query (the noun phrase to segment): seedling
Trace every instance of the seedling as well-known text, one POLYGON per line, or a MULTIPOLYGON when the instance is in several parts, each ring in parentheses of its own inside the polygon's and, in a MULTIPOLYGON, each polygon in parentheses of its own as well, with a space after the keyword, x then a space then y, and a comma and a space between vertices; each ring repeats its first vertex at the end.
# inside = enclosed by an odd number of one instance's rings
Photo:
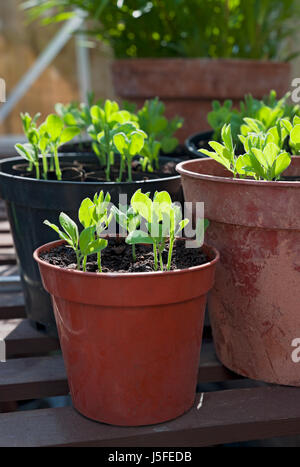
MULTIPOLYGON (((140 215, 134 210, 132 206, 120 205, 118 210, 117 206, 112 206, 111 211, 115 217, 117 223, 124 229, 126 233, 130 234, 136 230, 140 226, 141 220, 140 215)), ((132 253, 133 261, 136 262, 136 253, 135 244, 132 244, 132 253)))
POLYGON ((46 220, 43 222, 57 232, 60 238, 67 242, 67 244, 75 251, 77 262, 77 268, 79 271, 82 263, 82 271, 86 271, 87 256, 95 253, 100 254, 101 252, 108 244, 107 240, 99 238, 95 238, 96 226, 91 226, 86 228, 79 234, 78 228, 75 222, 65 213, 61 213, 58 219, 63 230, 46 220))
POLYGON ((38 113, 32 118, 28 113, 20 114, 21 117, 24 133, 28 141, 29 142, 23 145, 21 144, 16 144, 15 148, 18 153, 29 162, 28 170, 31 171, 34 165, 36 173, 36 178, 40 179, 39 160, 39 147, 38 149, 39 136, 36 124, 40 114, 38 113))
POLYGON ((18 153, 29 162, 30 166, 34 166, 36 171, 36 178, 39 179, 40 175, 39 156, 41 155, 43 166, 43 178, 47 180, 48 166, 47 158, 46 156, 48 152, 53 156, 56 175, 58 180, 61 180, 61 173, 58 156, 58 150, 59 146, 69 141, 81 131, 77 126, 65 127, 63 119, 54 114, 49 115, 44 123, 43 122, 39 128, 36 127, 36 121, 39 115, 38 113, 33 119, 27 114, 21 114, 25 134, 28 139, 28 143, 24 144, 16 144, 15 147, 18 153))
MULTIPOLYGON (((111 196, 108 192, 104 197, 104 193, 105 192, 101 191, 98 196, 97 192, 94 196, 93 201, 89 198, 86 198, 83 200, 79 209, 79 220, 85 229, 91 229, 99 238, 108 227, 113 217, 113 213, 108 211, 109 205, 111 200, 111 196)), ((98 271, 102 273, 101 256, 101 250, 97 252, 98 271)))
MULTIPOLYGON (((139 129, 135 129, 131 132, 129 127, 129 131, 127 133, 121 132, 116 133, 113 137, 113 142, 121 157, 120 164, 120 170, 119 177, 117 181, 122 182, 122 175, 126 164, 127 165, 128 175, 127 181, 132 182, 132 161, 133 157, 141 153, 144 146, 145 138, 147 138, 146 133, 139 129)), ((119 132, 121 128, 120 126, 119 132)))
MULTIPOLYGON (((282 151, 279 144, 282 144, 288 133, 285 120, 281 120, 277 126, 265 133, 261 131, 258 133, 250 133, 246 136, 241 135, 241 139, 246 153, 240 156, 236 156, 233 144, 230 125, 224 125, 222 132, 223 145, 213 141, 209 143, 215 152, 204 150, 200 151, 223 165, 236 176, 239 175, 243 178, 247 176, 252 177, 257 180, 278 180, 285 169, 290 165, 291 157, 286 151, 282 151)), ((256 124, 258 122, 248 121, 252 126, 252 130, 258 131, 262 128, 256 124)))
POLYGON ((111 166, 114 162, 114 153, 113 136, 117 133, 122 131, 125 133, 133 131, 138 127, 129 111, 124 110, 120 110, 119 105, 115 101, 106 100, 103 107, 96 105, 91 108, 90 113, 92 121, 92 125, 88 128, 88 132, 94 141, 93 148, 99 160, 100 164, 106 166, 106 178, 108 182, 110 179, 110 170, 111 166))
POLYGON ((44 140, 44 144, 49 147, 54 158, 54 163, 57 180, 61 180, 62 176, 59 161, 58 154, 58 150, 59 146, 68 142, 80 133, 80 129, 76 126, 66 127, 65 126, 62 118, 55 114, 50 114, 40 128, 40 132, 43 136, 44 140))
POLYGON ((147 232, 136 229, 131 231, 126 239, 126 243, 133 245, 140 244, 149 244, 153 245, 154 263, 154 267, 157 272, 158 268, 158 261, 162 272, 164 268, 162 255, 168 238, 169 238, 169 245, 168 260, 166 268, 169 271, 171 267, 173 249, 176 236, 185 228, 189 221, 188 219, 182 219, 181 208, 172 202, 171 198, 168 192, 156 192, 152 201, 147 195, 143 193, 138 189, 131 199, 131 205, 135 212, 146 221, 147 232))
POLYGON ((277 126, 279 122, 282 118, 292 121, 295 115, 300 115, 300 109, 299 105, 288 105, 288 99, 291 93, 287 93, 282 99, 277 100, 276 91, 271 91, 269 95, 262 100, 255 99, 250 95, 245 96, 245 100, 240 102, 240 110, 232 109, 233 102, 227 99, 222 106, 218 101, 213 101, 213 110, 209 113, 207 118, 210 125, 214 131, 213 140, 220 142, 222 139, 221 130, 225 124, 230 124, 234 144, 240 150, 239 134, 246 136, 253 131, 253 121, 258 127, 256 133, 262 132, 266 133, 270 129, 277 126))
POLYGON ((144 171, 147 167, 150 172, 155 168, 159 169, 159 153, 161 149, 165 153, 171 153, 178 146, 178 140, 172 135, 183 125, 183 119, 176 117, 169 121, 165 116, 165 106, 157 97, 154 99, 146 101, 142 109, 138 113, 138 122, 141 129, 147 133, 148 138, 141 153, 142 157, 141 163, 144 171))

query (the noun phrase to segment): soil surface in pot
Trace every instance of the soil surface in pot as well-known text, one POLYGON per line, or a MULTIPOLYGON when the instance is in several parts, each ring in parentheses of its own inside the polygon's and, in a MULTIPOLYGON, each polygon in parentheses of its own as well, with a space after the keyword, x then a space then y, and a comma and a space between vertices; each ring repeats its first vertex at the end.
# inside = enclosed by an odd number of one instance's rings
MULTIPOLYGON (((137 260, 133 263, 132 252, 132 247, 126 244, 124 238, 110 238, 107 248, 103 250, 101 256, 103 272, 133 273, 144 272, 154 272, 154 258, 151 246, 141 245, 136 245, 136 254, 137 260)), ((208 262, 208 258, 201 248, 186 248, 184 239, 180 239, 175 241, 171 266, 171 270, 185 269, 191 267, 202 265, 208 262)), ((76 269, 76 256, 73 250, 69 247, 62 245, 40 255, 40 258, 52 265, 58 266, 67 269, 76 269)), ((97 255, 89 255, 86 267, 87 272, 98 272, 97 255)), ((168 254, 168 243, 162 256, 166 266, 168 254)))
MULTIPOLYGON (((62 176, 62 180, 67 181, 97 181, 106 182, 105 167, 101 168, 100 164, 94 163, 87 163, 75 161, 73 164, 67 163, 61 163, 62 176)), ((169 161, 161 165, 159 169, 152 172, 144 172, 140 163, 136 159, 132 163, 132 177, 133 181, 142 181, 170 177, 178 175, 175 169, 177 162, 169 161)), ((35 178, 35 171, 27 171, 28 164, 21 164, 13 167, 18 176, 29 178, 35 178)), ((111 169, 110 174, 111 181, 114 182, 119 178, 119 164, 115 164, 111 169)), ((49 170, 47 180, 57 180, 56 173, 49 170)), ((127 169, 123 173, 122 183, 127 181, 127 169)), ((42 166, 40 163, 40 167, 41 179, 42 177, 42 166)))

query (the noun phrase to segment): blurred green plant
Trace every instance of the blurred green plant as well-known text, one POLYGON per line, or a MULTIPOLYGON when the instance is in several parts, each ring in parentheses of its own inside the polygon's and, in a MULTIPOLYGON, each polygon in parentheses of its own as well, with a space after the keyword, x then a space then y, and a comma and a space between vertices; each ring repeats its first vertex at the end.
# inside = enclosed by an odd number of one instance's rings
POLYGON ((27 10, 32 21, 42 17, 43 24, 65 21, 76 14, 76 9, 84 10, 87 14, 88 22, 88 34, 110 44, 117 58, 136 57, 192 57, 270 59, 288 60, 293 57, 288 50, 288 40, 292 38, 297 29, 296 20, 300 13, 300 0, 150 0, 28 0, 23 2, 23 8, 27 10))
POLYGON ((230 124, 233 141, 238 150, 242 150, 239 134, 245 135, 253 130, 253 124, 249 127, 249 121, 255 120, 257 126, 255 132, 266 132, 277 124, 281 119, 285 119, 292 121, 295 116, 300 116, 300 106, 289 104, 290 93, 287 93, 282 99, 277 99, 276 91, 272 90, 268 96, 261 100, 253 98, 252 95, 246 95, 244 101, 240 101, 240 109, 233 109, 233 104, 231 100, 226 100, 223 105, 218 101, 214 101, 212 105, 213 109, 207 116, 208 122, 214 131, 213 139, 221 143, 221 133, 222 129, 225 124, 230 124))

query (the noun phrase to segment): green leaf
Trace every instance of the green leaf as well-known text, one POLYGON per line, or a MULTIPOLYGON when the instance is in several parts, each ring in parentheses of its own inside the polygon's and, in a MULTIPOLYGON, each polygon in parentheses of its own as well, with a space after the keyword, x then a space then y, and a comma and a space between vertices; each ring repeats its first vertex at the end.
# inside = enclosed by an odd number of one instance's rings
POLYGON ((126 150, 128 149, 128 141, 125 134, 123 133, 118 133, 113 136, 113 141, 116 148, 122 156, 123 155, 124 155, 126 150))
POLYGON ((35 152, 33 147, 31 144, 27 143, 23 145, 22 145, 18 143, 18 144, 15 145, 15 148, 19 155, 30 162, 34 163, 35 161, 35 152))
POLYGON ((272 178, 278 178, 289 166, 291 162, 291 156, 286 152, 282 152, 276 159, 272 168, 272 178))
POLYGON ((153 244, 153 239, 147 233, 140 230, 136 230, 132 232, 130 232, 125 241, 126 241, 126 243, 131 245, 140 244, 153 244))
POLYGON ((290 140, 292 147, 294 147, 298 152, 300 149, 300 124, 297 124, 292 130, 290 134, 290 140))
POLYGON ((78 228, 75 222, 66 214, 62 212, 59 217, 60 224, 61 226, 67 234, 72 240, 74 246, 78 246, 79 235, 78 228))
POLYGON ((78 216, 80 221, 84 228, 90 227, 94 222, 94 218, 93 217, 95 208, 94 204, 90 198, 85 198, 82 202, 80 206, 78 216))
POLYGON ((66 234, 59 229, 59 227, 52 223, 51 223, 47 220, 46 219, 43 223, 53 229, 59 236, 62 240, 66 241, 69 245, 73 247, 73 242, 71 238, 66 234))
POLYGON ((48 133, 51 137, 52 140, 55 141, 59 138, 63 130, 64 125, 63 121, 58 115, 54 114, 50 114, 47 118, 45 124, 45 128, 48 133))
POLYGON ((131 200, 131 205, 139 215, 141 215, 147 222, 151 223, 152 221, 152 207, 153 203, 152 202, 148 197, 147 195, 142 193, 141 190, 137 190, 139 191, 135 192, 131 200))
POLYGON ((79 244, 80 250, 83 256, 87 256, 89 253, 88 254, 89 248, 89 244, 95 240, 95 226, 90 226, 92 227, 85 228, 81 233, 79 239, 79 244))
POLYGON ((89 245, 87 247, 85 256, 96 253, 100 253, 101 251, 107 247, 108 243, 109 242, 105 239, 101 239, 99 238, 89 243, 89 245))
POLYGON ((66 143, 70 141, 76 136, 80 133, 80 129, 77 127, 68 127, 63 130, 63 131, 60 138, 60 144, 62 144, 66 143))
POLYGON ((144 145, 144 140, 145 138, 143 134, 139 132, 134 132, 130 134, 129 153, 132 156, 139 154, 142 149, 144 145))

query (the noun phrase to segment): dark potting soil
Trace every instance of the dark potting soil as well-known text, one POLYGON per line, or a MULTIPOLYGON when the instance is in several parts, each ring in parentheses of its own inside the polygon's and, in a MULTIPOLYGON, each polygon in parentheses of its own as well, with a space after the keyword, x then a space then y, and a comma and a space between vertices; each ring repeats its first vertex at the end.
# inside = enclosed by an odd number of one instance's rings
MULTIPOLYGON (((62 177, 62 181, 80 181, 84 182, 99 181, 106 182, 105 168, 101 168, 99 164, 95 163, 87 163, 75 161, 72 166, 70 163, 61 163, 62 177)), ((155 170, 152 172, 144 172, 139 161, 132 161, 132 177, 133 181, 144 181, 153 179, 164 178, 178 175, 175 169, 177 162, 169 161, 160 166, 159 170, 155 170)), ((21 164, 13 167, 18 176, 29 178, 36 178, 35 170, 27 171, 28 164, 21 164)), ((111 169, 110 176, 111 181, 114 182, 119 178, 119 165, 115 164, 111 169)), ((54 171, 49 171, 47 178, 49 180, 58 180, 54 171)), ((127 182, 127 170, 125 170, 123 174, 122 182, 127 182)), ((42 166, 40 163, 40 173, 42 179, 42 166)))
MULTIPOLYGON (((123 238, 110 238, 107 248, 101 252, 102 268, 103 272, 133 273, 144 272, 154 272, 154 259, 152 246, 136 245, 136 254, 137 260, 133 263, 132 252, 132 247, 126 244, 123 238)), ((175 241, 171 266, 171 270, 183 269, 204 264, 208 262, 208 258, 201 248, 197 249, 193 248, 186 248, 185 241, 183 239, 175 241)), ((53 249, 49 252, 45 252, 40 255, 40 258, 52 265, 59 266, 65 269, 76 270, 76 256, 73 250, 69 247, 63 245, 53 249)), ((97 254, 88 256, 86 268, 87 272, 98 272, 97 258, 97 254)), ((166 245, 166 250, 162 253, 164 265, 167 263, 168 251, 168 245, 166 245)))

